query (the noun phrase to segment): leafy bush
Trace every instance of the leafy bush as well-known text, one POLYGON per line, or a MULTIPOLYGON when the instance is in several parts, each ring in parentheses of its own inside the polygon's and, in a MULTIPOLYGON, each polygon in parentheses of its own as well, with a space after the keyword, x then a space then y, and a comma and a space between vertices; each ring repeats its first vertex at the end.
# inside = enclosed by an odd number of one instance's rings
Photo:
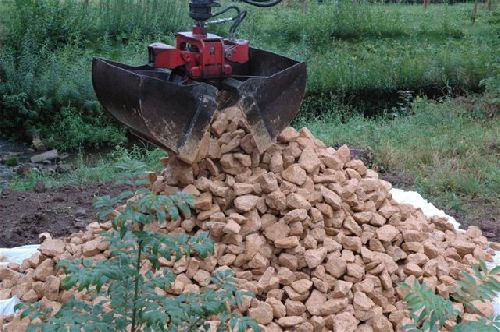
MULTIPOLYGON (((403 330, 410 332, 414 331, 416 332, 421 331, 438 332, 445 324, 447 320, 453 320, 457 319, 457 324, 451 330, 455 332, 466 331, 498 331, 500 328, 500 317, 483 317, 476 321, 468 322, 461 322, 460 312, 454 308, 453 302, 437 294, 423 282, 421 285, 417 280, 412 287, 404 282, 401 287, 409 291, 404 299, 410 312, 411 317, 414 323, 403 326, 403 330)), ((500 290, 500 282, 495 279, 495 276, 500 273, 500 265, 488 271, 484 262, 480 262, 480 265, 472 266, 473 274, 463 271, 461 280, 458 281, 458 287, 455 288, 450 295, 455 301, 464 304, 464 307, 470 309, 479 314, 480 312, 472 302, 476 300, 481 301, 492 301, 500 290)))
POLYGON ((94 205, 100 209, 99 216, 102 219, 112 218, 112 230, 102 235, 110 245, 110 258, 106 260, 79 259, 70 261, 64 260, 59 262, 58 267, 63 269, 67 275, 63 282, 65 288, 81 292, 85 291, 95 299, 100 299, 92 305, 74 297, 64 304, 58 312, 51 316, 50 309, 42 308, 41 302, 25 307, 22 313, 22 317, 38 318, 42 321, 29 326, 31 331, 39 329, 43 331, 145 331, 196 331, 201 329, 208 330, 208 320, 213 320, 213 316, 217 316, 220 321, 219 330, 230 329, 234 331, 245 331, 249 328, 259 332, 259 326, 251 319, 235 315, 231 311, 244 297, 253 294, 238 289, 231 270, 217 270, 211 278, 209 286, 202 288, 200 294, 188 293, 172 296, 167 293, 175 281, 175 274, 168 268, 163 267, 160 260, 175 262, 184 257, 195 256, 203 258, 214 253, 214 244, 205 232, 200 232, 193 236, 182 234, 173 236, 155 231, 148 231, 147 226, 155 222, 169 219, 176 220, 181 214, 185 217, 190 217, 190 209, 193 203, 191 196, 182 193, 171 196, 157 195, 146 189, 139 189, 131 199, 132 192, 125 192, 114 198, 107 196, 96 199, 94 205), (126 206, 119 214, 113 214, 113 207, 127 199, 126 206), (148 271, 144 273, 144 267, 148 267, 148 271))
POLYGON ((16 166, 17 166, 19 162, 19 159, 17 155, 10 155, 6 157, 3 162, 6 163, 4 164, 11 167, 16 166))
POLYGON ((0 134, 28 141, 36 132, 50 146, 65 150, 108 142, 114 144, 124 141, 124 132, 102 109, 96 99, 92 88, 90 66, 92 56, 99 55, 130 62, 139 57, 146 57, 144 38, 150 35, 168 35, 182 26, 187 14, 184 1, 163 1, 157 0, 145 1, 103 0, 99 1, 55 0, 16 0, 9 8, 9 15, 4 22, 6 29, 0 52, 0 134), (136 45, 140 40, 140 50, 136 45))
POLYGON ((23 48, 18 56, 10 49, 5 49, 0 52, 0 77, 9 77, 5 82, 0 82, 0 131, 5 135, 20 138, 29 138, 35 133, 39 133, 44 140, 48 140, 49 145, 62 149, 73 149, 83 145, 100 144, 104 141, 115 143, 123 141, 123 132, 105 115, 95 99, 90 80, 90 56, 69 46, 54 53, 44 46, 36 53, 31 48, 31 39, 27 37, 23 48), (83 122, 86 126, 78 126, 83 122))

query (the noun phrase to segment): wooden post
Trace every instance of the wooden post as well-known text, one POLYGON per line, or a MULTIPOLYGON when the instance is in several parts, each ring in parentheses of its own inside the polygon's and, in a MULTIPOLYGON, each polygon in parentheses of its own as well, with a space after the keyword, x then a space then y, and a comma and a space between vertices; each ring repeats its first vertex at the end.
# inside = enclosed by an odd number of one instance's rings
POLYGON ((478 6, 479 0, 475 0, 474 3, 474 5, 471 17, 472 24, 475 24, 476 19, 477 15, 478 6))

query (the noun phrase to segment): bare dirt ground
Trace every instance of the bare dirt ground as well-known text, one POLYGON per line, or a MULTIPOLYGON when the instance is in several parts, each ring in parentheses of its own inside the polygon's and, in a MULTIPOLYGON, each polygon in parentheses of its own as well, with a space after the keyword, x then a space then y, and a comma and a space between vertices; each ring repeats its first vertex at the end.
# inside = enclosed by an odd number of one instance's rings
POLYGON ((92 200, 94 196, 115 195, 127 189, 126 185, 114 186, 106 184, 96 184, 84 187, 72 186, 67 186, 59 188, 25 192, 16 192, 9 190, 3 190, 0 194, 0 247, 12 247, 22 245, 39 243, 38 234, 48 231, 54 237, 61 237, 81 230, 89 223, 96 220, 96 211, 92 206, 92 200))

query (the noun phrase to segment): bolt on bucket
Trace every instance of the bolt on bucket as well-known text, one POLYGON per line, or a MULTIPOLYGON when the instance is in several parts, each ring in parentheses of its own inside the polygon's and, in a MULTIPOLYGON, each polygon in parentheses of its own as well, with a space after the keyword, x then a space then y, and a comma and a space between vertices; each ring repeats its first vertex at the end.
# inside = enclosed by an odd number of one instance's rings
POLYGON ((250 61, 242 65, 233 63, 233 78, 210 81, 193 81, 185 82, 182 77, 168 70, 158 69, 147 66, 134 67, 95 57, 92 66, 92 79, 97 98, 106 110, 138 136, 177 154, 179 158, 188 163, 194 162, 197 155, 200 142, 207 131, 216 111, 222 111, 229 106, 237 106, 245 113, 249 128, 260 151, 267 149, 283 129, 290 124, 298 112, 305 92, 306 80, 306 64, 273 53, 257 49, 250 49, 250 61))

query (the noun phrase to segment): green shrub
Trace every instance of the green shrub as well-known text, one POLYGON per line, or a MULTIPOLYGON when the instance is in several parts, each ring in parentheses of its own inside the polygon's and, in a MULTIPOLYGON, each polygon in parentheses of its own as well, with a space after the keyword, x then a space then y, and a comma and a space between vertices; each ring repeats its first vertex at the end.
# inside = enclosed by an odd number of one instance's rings
MULTIPOLYGON (((239 290, 230 269, 216 271, 210 279, 210 285, 201 289, 199 294, 186 293, 176 296, 165 294, 157 290, 169 291, 176 277, 171 269, 160 264, 160 259, 175 262, 184 257, 196 256, 202 259, 214 253, 214 244, 205 231, 192 236, 184 234, 171 235, 147 230, 147 226, 155 222, 162 223, 177 220, 181 215, 186 218, 191 217, 191 208, 194 204, 192 196, 182 193, 171 196, 157 195, 147 189, 140 189, 134 192, 124 192, 113 198, 106 196, 95 199, 94 206, 99 209, 98 217, 102 220, 112 220, 112 230, 102 233, 103 240, 109 242, 110 258, 106 260, 79 259, 59 261, 58 267, 65 271, 64 288, 86 293, 100 300, 92 304, 73 298, 66 302, 58 312, 53 314, 39 302, 33 305, 18 305, 22 310, 21 317, 39 318, 42 322, 31 324, 29 331, 133 331, 196 331, 202 328, 208 331, 207 321, 216 316, 220 319, 220 330, 245 331, 249 328, 260 331, 256 322, 249 318, 233 314, 231 310, 243 301, 243 296, 254 296, 249 292, 239 290), (125 208, 117 214, 113 214, 114 207, 125 202, 125 208), (152 266, 146 273, 142 273, 145 266, 152 266)), ((143 172, 144 164, 128 161, 122 163, 134 185, 138 183, 137 176, 143 172)))
MULTIPOLYGON (((409 332, 438 332, 443 328, 447 320, 457 320, 457 324, 450 330, 454 332, 471 331, 495 332, 500 329, 500 317, 482 317, 476 321, 468 322, 462 322, 459 311, 453 307, 453 302, 438 295, 423 282, 421 285, 417 280, 411 286, 404 282, 401 287, 409 292, 404 298, 411 316, 413 323, 403 326, 402 329, 409 332)), ((500 266, 495 267, 491 270, 487 268, 484 262, 480 262, 480 264, 472 266, 473 273, 463 272, 461 278, 458 282, 458 286, 451 292, 450 296, 455 302, 462 303, 465 308, 479 314, 480 312, 473 303, 475 301, 493 301, 497 293, 500 292, 500 283, 495 279, 500 272, 500 266)))
POLYGON ((34 46, 45 44, 51 49, 77 42, 81 45, 98 44, 102 36, 106 35, 117 41, 127 40, 135 33, 139 32, 141 36, 147 36, 165 34, 171 34, 187 23, 187 3, 182 0, 171 0, 167 1, 157 0, 91 0, 16 0, 7 20, 8 31, 6 41, 7 45, 16 46, 23 37, 30 36, 34 39, 34 46))
POLYGON ((10 166, 10 167, 17 166, 19 162, 19 159, 17 155, 10 155, 6 157, 4 161, 5 165, 10 166))
POLYGON ((66 47, 56 52, 52 52, 43 47, 37 54, 30 49, 30 39, 26 39, 24 49, 18 57, 4 49, 0 55, 0 77, 4 76, 10 78, 0 84, 0 133, 19 138, 29 137, 38 132, 44 141, 47 140, 48 145, 61 149, 74 149, 84 145, 99 144, 106 141, 114 143, 123 141, 123 133, 103 112, 94 95, 90 81, 89 60, 89 55, 70 47, 66 47), (82 122, 85 126, 75 127, 82 122))

